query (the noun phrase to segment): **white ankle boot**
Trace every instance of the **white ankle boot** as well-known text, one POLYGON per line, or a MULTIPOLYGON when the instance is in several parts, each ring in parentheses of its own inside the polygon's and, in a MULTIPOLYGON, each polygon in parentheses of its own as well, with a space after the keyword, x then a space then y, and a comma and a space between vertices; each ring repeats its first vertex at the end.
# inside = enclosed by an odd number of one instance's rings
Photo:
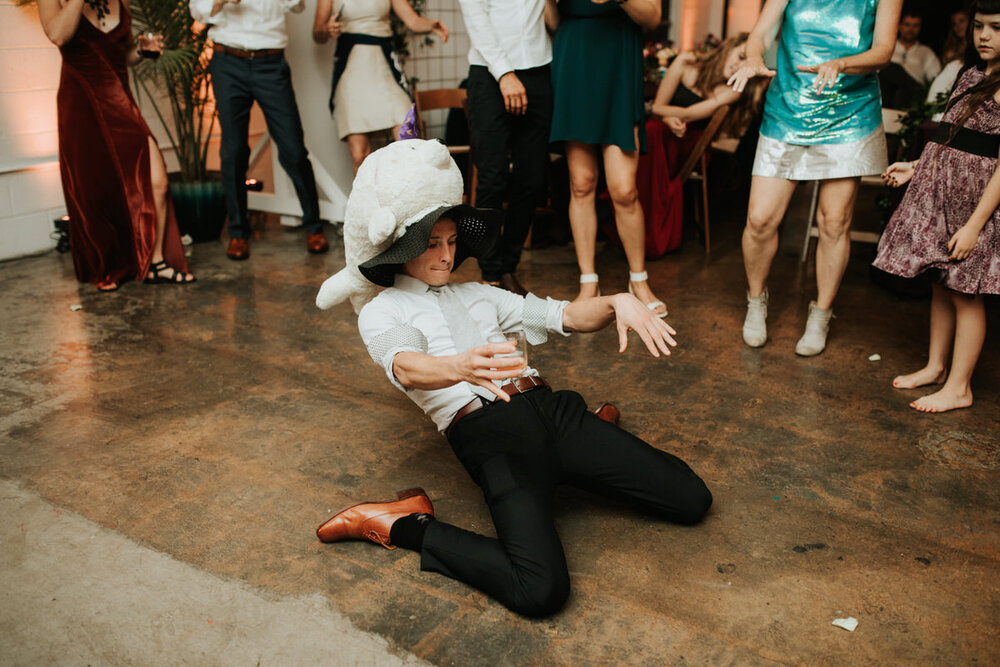
POLYGON ((764 346, 767 340, 766 318, 767 312, 768 292, 766 288, 760 297, 753 297, 747 294, 747 311, 742 331, 743 340, 748 346, 756 348, 764 346))
POLYGON ((796 345, 795 354, 802 356, 814 356, 819 354, 825 349, 830 320, 833 316, 832 309, 826 310, 818 308, 813 300, 809 306, 809 313, 804 333, 796 345))

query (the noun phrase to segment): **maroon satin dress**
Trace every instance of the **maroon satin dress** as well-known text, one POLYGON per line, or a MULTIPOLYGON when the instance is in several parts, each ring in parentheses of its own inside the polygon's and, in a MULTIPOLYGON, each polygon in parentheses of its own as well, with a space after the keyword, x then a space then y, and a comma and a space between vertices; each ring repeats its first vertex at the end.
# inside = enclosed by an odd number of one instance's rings
MULTIPOLYGON (((120 24, 105 34, 82 16, 73 39, 61 48, 62 68, 57 100, 60 168, 65 201, 70 219, 70 245, 78 281, 94 283, 144 278, 148 270, 156 233, 156 212, 151 181, 149 139, 151 133, 140 113, 128 84, 126 53, 130 43, 131 21, 124 3, 120 3, 120 24)), ((178 271, 187 273, 188 269, 171 203, 168 196, 168 215, 164 231, 163 255, 166 261, 178 271)))

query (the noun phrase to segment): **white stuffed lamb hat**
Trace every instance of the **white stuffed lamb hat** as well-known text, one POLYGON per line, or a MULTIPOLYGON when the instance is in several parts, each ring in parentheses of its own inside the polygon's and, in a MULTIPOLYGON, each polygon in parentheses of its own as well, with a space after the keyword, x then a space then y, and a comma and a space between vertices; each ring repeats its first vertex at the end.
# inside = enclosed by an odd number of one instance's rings
POLYGON ((462 203, 463 183, 461 173, 444 145, 434 140, 407 139, 389 144, 368 156, 359 169, 345 211, 344 236, 346 267, 323 282, 316 299, 318 308, 327 309, 349 298, 357 312, 373 298, 379 287, 391 286, 403 263, 420 256, 427 248, 432 228, 439 218, 446 217, 455 222, 458 233, 453 270, 469 257, 483 257, 498 240, 502 216, 501 211, 474 208, 462 203))

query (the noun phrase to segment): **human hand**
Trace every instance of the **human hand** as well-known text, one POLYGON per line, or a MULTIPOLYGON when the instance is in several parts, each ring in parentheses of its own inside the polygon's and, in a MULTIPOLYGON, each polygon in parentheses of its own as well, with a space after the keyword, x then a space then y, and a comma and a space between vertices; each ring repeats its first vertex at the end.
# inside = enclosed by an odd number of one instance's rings
POLYGON ((619 334, 620 354, 626 350, 628 342, 628 331, 633 330, 639 335, 652 356, 658 357, 662 354, 668 357, 671 353, 670 347, 678 345, 674 338, 676 331, 662 319, 658 317, 633 295, 621 292, 613 297, 613 302, 616 319, 616 326, 619 334))
POLYGON ((162 55, 165 44, 163 34, 148 32, 137 36, 136 41, 140 55, 145 58, 155 59, 162 55))
POLYGON ((843 60, 836 59, 815 65, 801 65, 797 66, 797 70, 808 73, 813 73, 817 75, 812 86, 813 90, 817 93, 822 93, 825 88, 832 87, 845 67, 843 60))
POLYGON ((885 185, 892 187, 899 187, 907 183, 912 177, 915 169, 914 162, 896 162, 889 166, 885 172, 881 175, 882 180, 885 185))
POLYGON ((492 343, 472 348, 454 357, 455 372, 460 381, 464 381, 487 389, 505 401, 510 401, 509 396, 500 390, 493 380, 503 381, 519 377, 525 369, 524 357, 496 357, 497 354, 508 354, 516 351, 516 343, 512 342, 492 343))
POLYGON ((669 116, 665 116, 662 120, 667 127, 676 137, 681 138, 686 134, 686 122, 677 117, 669 116))
POLYGON ((528 101, 525 88, 517 76, 514 72, 508 72, 502 76, 498 81, 501 93, 504 99, 505 110, 513 115, 525 115, 528 101))
POLYGON ((436 34, 440 38, 442 43, 447 43, 449 35, 449 31, 446 25, 441 20, 433 20, 430 29, 430 31, 436 34))
POLYGON ((340 20, 340 12, 330 18, 327 24, 327 33, 336 40, 343 32, 343 24, 340 20))
POLYGON ((966 224, 953 235, 949 241, 947 246, 950 253, 949 258, 958 261, 966 259, 975 247, 978 241, 979 231, 975 230, 966 224))
POLYGON ((727 83, 736 93, 742 93, 747 82, 752 78, 759 76, 763 76, 769 78, 776 76, 776 71, 768 69, 765 65, 762 58, 748 58, 744 62, 729 79, 727 83))

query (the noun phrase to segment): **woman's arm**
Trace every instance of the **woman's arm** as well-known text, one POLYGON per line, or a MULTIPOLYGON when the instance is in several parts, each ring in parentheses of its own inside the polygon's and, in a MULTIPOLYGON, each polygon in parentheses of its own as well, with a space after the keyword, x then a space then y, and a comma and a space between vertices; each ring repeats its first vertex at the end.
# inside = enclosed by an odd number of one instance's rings
POLYGON ((659 116, 675 115, 665 110, 678 108, 670 107, 669 103, 675 95, 685 70, 693 59, 692 54, 685 52, 677 55, 670 65, 659 84, 651 106, 652 113, 659 116))
POLYGON ((84 0, 68 0, 64 6, 59 0, 38 0, 37 4, 41 23, 46 36, 56 45, 60 47, 69 42, 77 30, 82 14, 84 0))
POLYGON ((763 60, 763 55, 766 48, 765 43, 775 33, 781 21, 789 0, 767 0, 756 23, 748 36, 746 44, 744 64, 731 76, 727 83, 738 93, 742 93, 748 80, 757 76, 774 77, 776 72, 767 68, 763 60))
POLYGON ((487 389, 503 400, 509 401, 509 397, 498 389, 493 380, 503 381, 520 376, 524 367, 524 357, 495 357, 494 355, 512 353, 516 347, 514 343, 492 343, 472 348, 458 355, 436 357, 418 352, 406 351, 397 353, 393 359, 393 374, 401 385, 409 389, 433 390, 449 387, 462 382, 467 382, 487 389))
POLYGON ((323 44, 327 42, 331 36, 331 32, 332 4, 333 0, 317 0, 317 3, 312 32, 313 39, 317 43, 323 44))
POLYGON ((420 34, 432 32, 438 35, 443 43, 447 42, 449 33, 447 26, 439 20, 433 20, 419 16, 410 4, 408 0, 391 0, 392 9, 408 29, 415 33, 420 34))
POLYGON ((841 73, 852 75, 866 74, 882 69, 890 62, 895 45, 899 21, 903 0, 880 0, 876 12, 876 18, 872 45, 870 49, 861 53, 810 66, 798 65, 798 70, 817 74, 813 87, 818 93, 826 87, 833 84, 841 73))
POLYGON ((622 8, 631 19, 634 22, 644 29, 651 30, 659 26, 661 19, 661 15, 662 9, 659 0, 624 0, 622 3, 617 0, 590 0, 596 4, 603 4, 614 1, 622 8))
POLYGON ((543 12, 544 22, 549 33, 553 33, 557 30, 559 22, 559 14, 557 4, 558 0, 546 0, 543 12))

